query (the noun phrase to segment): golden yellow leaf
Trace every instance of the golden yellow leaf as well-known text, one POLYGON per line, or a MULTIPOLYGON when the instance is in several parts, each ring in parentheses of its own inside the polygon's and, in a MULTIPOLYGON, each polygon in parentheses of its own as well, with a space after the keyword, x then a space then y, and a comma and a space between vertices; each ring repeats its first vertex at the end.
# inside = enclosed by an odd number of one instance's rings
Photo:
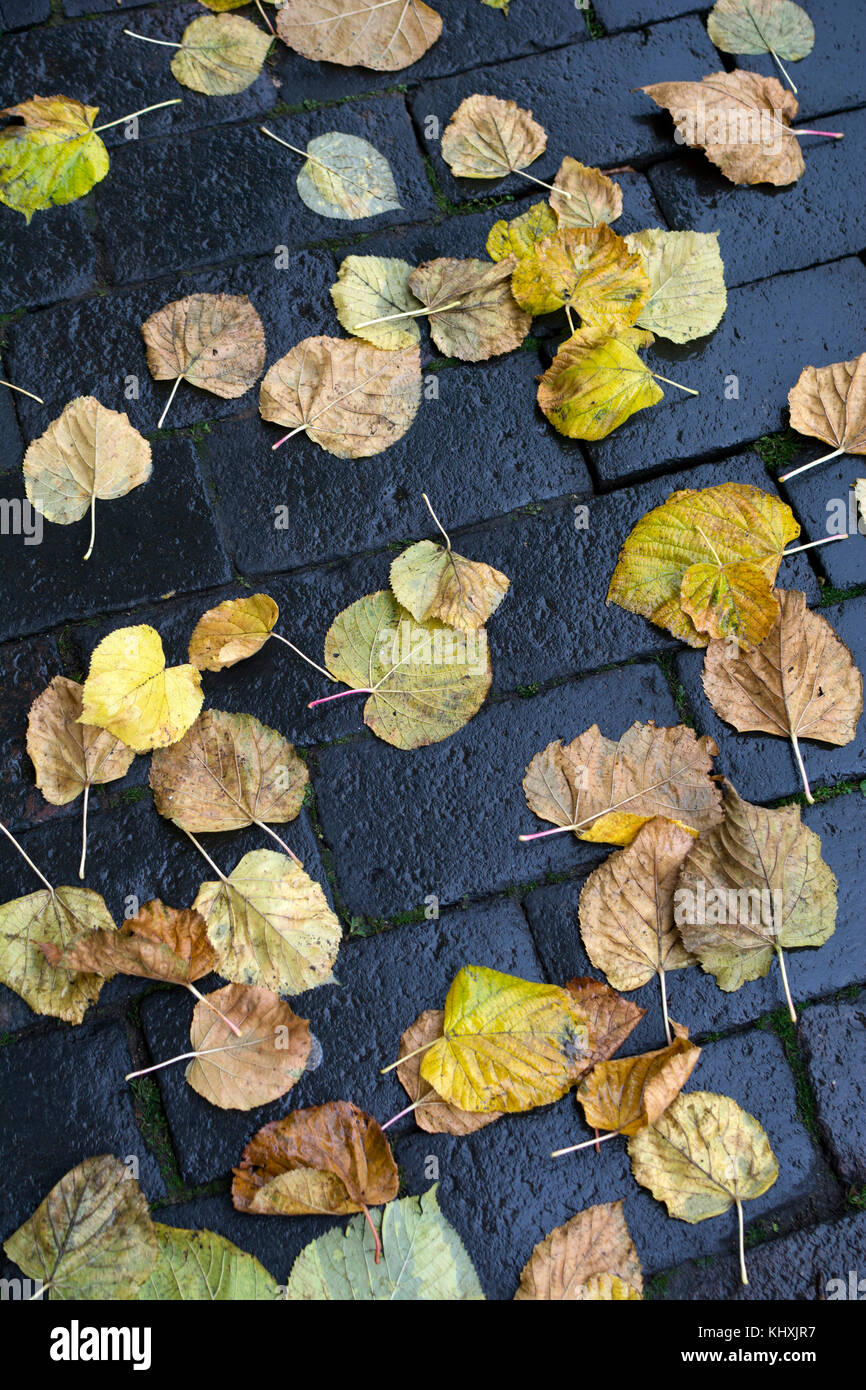
POLYGON ((622 214, 622 188, 598 168, 586 166, 570 156, 565 156, 554 181, 554 191, 549 199, 559 227, 590 227, 613 222, 622 214))
POLYGON ((196 1005, 190 1029, 190 1044, 197 1054, 186 1067, 185 1079, 194 1090, 212 1104, 223 1109, 248 1110, 271 1102, 286 1094, 305 1071, 312 1045, 308 1021, 300 1017, 272 991, 245 985, 231 984, 210 994, 196 1005), (225 1024, 226 1017, 239 1029, 239 1037, 225 1024))
POLYGON ((629 251, 625 241, 606 225, 563 228, 531 247, 516 265, 512 278, 512 291, 517 302, 532 315, 548 313, 561 308, 573 309, 579 314, 585 327, 602 328, 614 333, 634 323, 650 295, 650 284, 640 256, 629 251))
POLYGON ((532 113, 517 106, 515 101, 477 94, 464 99, 452 115, 441 139, 441 154, 455 176, 482 179, 499 179, 509 173, 521 170, 536 159, 546 148, 547 136, 542 126, 532 118, 532 113))
POLYGON ((488 262, 472 259, 439 258, 426 263, 412 272, 408 283, 413 293, 431 312, 428 319, 431 338, 443 354, 467 361, 479 361, 513 350, 521 345, 531 326, 531 317, 516 304, 511 288, 511 277, 514 261, 508 258, 492 265, 488 262))
POLYGON ((413 1110, 413 1118, 418 1127, 428 1133, 444 1133, 461 1136, 473 1133, 500 1118, 504 1111, 477 1112, 464 1111, 442 1099, 420 1075, 421 1054, 431 1044, 443 1036, 444 1010, 424 1010, 415 1021, 401 1034, 399 1056, 404 1059, 396 1068, 396 1075, 412 1103, 424 1097, 424 1101, 413 1110))
POLYGON ((222 96, 242 92, 254 82, 260 73, 271 42, 271 36, 255 24, 238 16, 219 14, 195 18, 184 31, 180 47, 171 60, 171 71, 178 82, 191 89, 212 96, 222 96))
POLYGON ((34 211, 69 203, 84 195, 108 173, 109 155, 93 125, 99 109, 62 96, 35 97, 0 111, 0 116, 19 118, 22 124, 7 124, 0 132, 0 202, 24 215, 28 224, 34 211))
POLYGON ((623 1203, 619 1201, 591 1206, 555 1229, 536 1245, 522 1273, 515 1301, 573 1301, 606 1298, 636 1299, 641 1297, 643 1286, 641 1266, 623 1214, 623 1203), (619 1280, 621 1288, 610 1282, 603 1293, 599 1280, 619 1280))
POLYGON ((84 931, 114 931, 114 924, 102 897, 91 890, 74 887, 59 887, 39 891, 0 905, 0 981, 19 994, 35 1013, 50 1015, 71 1023, 80 1023, 89 1006, 97 999, 104 983, 102 975, 70 973, 49 963, 40 945, 48 941, 62 950, 84 931))
POLYGON ((540 379, 537 396, 539 407, 559 432, 571 438, 597 440, 605 437, 637 411, 656 404, 665 394, 635 350, 652 342, 652 335, 641 330, 626 329, 611 337, 606 329, 582 328, 575 333, 560 347, 553 362, 540 379))
POLYGON ((162 642, 156 630, 146 624, 116 629, 101 641, 92 653, 89 673, 83 688, 81 723, 106 729, 138 753, 177 742, 196 719, 203 702, 200 673, 191 665, 166 668, 162 642))
POLYGON ((487 237, 486 250, 493 260, 499 262, 512 255, 517 261, 536 243, 550 235, 557 229, 557 219, 547 202, 539 202, 509 221, 502 219, 493 224, 487 237))
POLYGON ((398 602, 420 623, 437 619, 453 628, 468 631, 483 628, 487 620, 496 610, 510 587, 507 577, 487 564, 470 560, 432 541, 420 541, 401 553, 392 563, 390 573, 391 588, 398 602))
POLYGON ((679 1093, 696 1065, 701 1050, 682 1036, 677 1036, 666 1048, 643 1054, 599 1063, 579 1085, 575 1097, 583 1109, 586 1123, 595 1129, 632 1135, 648 1124, 654 1123, 679 1093))
POLYGON ((277 33, 290 48, 313 61, 368 68, 378 71, 396 71, 415 63, 441 35, 442 16, 420 0, 287 0, 277 11, 277 33))
POLYGON ((682 343, 712 332, 718 325, 725 312, 727 300, 724 278, 724 267, 719 248, 718 233, 702 233, 694 231, 670 231, 654 228, 625 236, 628 249, 640 256, 651 286, 650 296, 638 315, 638 325, 672 341, 682 343))
POLYGON ((267 641, 279 616, 279 608, 275 601, 266 594, 258 593, 245 597, 227 600, 205 612, 198 621, 190 639, 188 654, 188 661, 200 670, 218 671, 256 654, 267 641))

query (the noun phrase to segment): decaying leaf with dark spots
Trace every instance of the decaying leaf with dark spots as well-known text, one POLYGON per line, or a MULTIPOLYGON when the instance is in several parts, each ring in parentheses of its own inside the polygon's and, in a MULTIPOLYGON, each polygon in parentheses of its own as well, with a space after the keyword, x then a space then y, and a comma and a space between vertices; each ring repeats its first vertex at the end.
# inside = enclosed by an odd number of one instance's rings
POLYGON ((428 262, 416 269, 409 278, 409 286, 413 294, 431 311, 428 316, 431 338, 444 355, 467 361, 480 361, 513 350, 521 345, 531 326, 531 315, 520 307, 512 294, 511 274, 515 264, 513 258, 507 257, 494 264, 474 259, 439 258, 428 262))
POLYGON ((218 955, 208 940, 205 920, 194 909, 173 909, 156 899, 142 906, 134 917, 125 920, 118 930, 97 929, 80 932, 64 949, 48 941, 40 943, 45 958, 54 967, 73 972, 92 972, 108 979, 119 973, 164 982, 184 985, 210 974, 218 965, 218 955))

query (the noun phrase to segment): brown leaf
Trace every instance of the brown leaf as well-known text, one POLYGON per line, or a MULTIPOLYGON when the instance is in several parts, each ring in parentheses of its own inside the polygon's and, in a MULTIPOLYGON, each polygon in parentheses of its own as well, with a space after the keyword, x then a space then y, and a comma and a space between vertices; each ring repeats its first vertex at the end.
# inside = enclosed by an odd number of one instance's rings
POLYGON ((495 264, 473 259, 440 258, 426 263, 415 270, 409 278, 410 291, 426 306, 438 310, 429 316, 430 333, 435 344, 444 354, 468 361, 484 360, 519 347, 531 328, 531 315, 520 309, 511 292, 511 274, 515 264, 514 256, 508 256, 495 264))
MULTIPOLYGON (((443 1100, 430 1085, 420 1077, 421 1055, 413 1055, 396 1068, 397 1078, 413 1103, 423 1095, 430 1098, 413 1110, 413 1117, 419 1128, 430 1133, 444 1133, 461 1136, 473 1133, 500 1118, 504 1111, 469 1112, 443 1100)), ((444 1010, 424 1010, 415 1021, 401 1036, 399 1054, 401 1058, 425 1048, 443 1035, 444 1010)))
POLYGON ((841 452, 860 455, 866 454, 866 352, 857 358, 820 368, 806 366, 788 396, 792 429, 831 444, 841 452))
POLYGON ((66 805, 92 785, 104 784, 123 777, 134 760, 135 752, 105 730, 78 723, 82 710, 82 685, 63 676, 56 676, 35 700, 29 711, 27 733, 27 750, 35 769, 36 783, 46 800, 55 805, 66 805))
POLYGON ((191 1060, 184 1074, 189 1085, 210 1103, 224 1109, 248 1110, 274 1101, 288 1092, 305 1070, 312 1046, 308 1021, 297 1014, 272 991, 235 983, 213 992, 195 1006, 190 1032, 191 1047, 200 1055, 191 1060), (226 1017, 240 1030, 238 1038, 223 1021, 226 1017))
POLYGON ((278 605, 267 594, 257 593, 246 597, 226 600, 206 611, 198 621, 189 640, 188 661, 200 670, 221 670, 256 654, 267 641, 279 615, 278 605))
POLYGON ((583 1108, 586 1123, 596 1129, 630 1135, 655 1122, 679 1093, 696 1065, 701 1049, 679 1034, 667 1048, 626 1058, 602 1062, 596 1066, 577 1089, 576 1098, 583 1108))
POLYGON ((232 1196, 235 1209, 262 1214, 301 1215, 316 1214, 345 1215, 389 1202, 396 1197, 400 1181, 390 1147, 377 1121, 349 1102, 337 1101, 294 1112, 263 1127, 244 1150, 239 1167, 234 1170, 232 1196))
POLYGON ((797 98, 776 79, 738 69, 730 73, 722 71, 705 77, 699 82, 663 82, 640 88, 658 105, 668 110, 686 146, 703 148, 708 158, 734 183, 787 185, 798 180, 806 169, 797 137, 788 128, 798 109, 797 98))
POLYGON ((586 1013, 589 1030, 589 1055, 576 1075, 582 1075, 596 1064, 609 1058, 617 1051, 646 1013, 645 1009, 623 998, 603 982, 587 977, 577 977, 565 983, 565 987, 575 998, 586 1013))
POLYGON ((532 113, 517 106, 514 101, 476 94, 464 99, 452 115, 441 139, 441 154, 455 176, 488 179, 501 178, 510 172, 522 170, 546 149, 547 136, 542 126, 532 118, 532 113))
POLYGON ((415 63, 439 38, 442 28, 441 15, 420 0, 286 0, 277 11, 276 23, 279 36, 294 51, 314 61, 369 68, 378 71, 396 71, 415 63))
POLYGON ((75 972, 93 972, 109 980, 117 973, 185 985, 210 973, 217 967, 219 957, 207 938, 206 924, 198 912, 192 909, 173 909, 156 899, 141 906, 137 915, 124 921, 116 931, 90 929, 78 935, 64 950, 48 942, 41 942, 41 949, 50 965, 75 972))
POLYGON ((588 167, 567 155, 563 160, 554 182, 555 191, 550 196, 549 203, 556 215, 560 227, 588 227, 611 223, 621 215, 623 199, 621 187, 595 167, 588 167))
POLYGON ((142 326, 149 369, 156 380, 175 380, 180 378, 221 398, 232 399, 241 396, 255 384, 263 370, 266 350, 264 330, 258 314, 246 295, 194 294, 164 306, 149 317, 142 326))
POLYGON ((522 1273, 515 1301, 582 1300, 602 1297, 594 1288, 600 1276, 615 1276, 633 1291, 628 1297, 639 1297, 643 1288, 641 1267, 623 1215, 623 1203, 619 1201, 590 1207, 555 1229, 535 1247, 522 1273))

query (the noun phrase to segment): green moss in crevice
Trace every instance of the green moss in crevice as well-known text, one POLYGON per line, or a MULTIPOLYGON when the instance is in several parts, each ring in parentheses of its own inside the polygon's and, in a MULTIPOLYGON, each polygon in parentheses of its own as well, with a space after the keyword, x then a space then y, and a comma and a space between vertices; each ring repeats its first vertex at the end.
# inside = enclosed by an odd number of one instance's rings
POLYGON ((762 436, 752 445, 768 469, 775 473, 780 472, 796 456, 803 446, 803 438, 789 429, 783 432, 762 436))
MULTIPOLYGON (((809 1079, 805 1060, 799 1045, 796 1028, 786 1009, 780 1009, 757 1021, 756 1027, 774 1033, 780 1040, 789 1066, 794 1076, 797 1110, 805 1128, 816 1143, 820 1143, 820 1134, 817 1115, 817 1104, 809 1079)), ((810 1007, 810 1003, 797 1004, 800 1014, 810 1007)))
POLYGON ((676 672, 675 662, 673 653, 666 652, 659 655, 657 660, 670 690, 682 723, 695 731, 697 726, 685 689, 676 672))

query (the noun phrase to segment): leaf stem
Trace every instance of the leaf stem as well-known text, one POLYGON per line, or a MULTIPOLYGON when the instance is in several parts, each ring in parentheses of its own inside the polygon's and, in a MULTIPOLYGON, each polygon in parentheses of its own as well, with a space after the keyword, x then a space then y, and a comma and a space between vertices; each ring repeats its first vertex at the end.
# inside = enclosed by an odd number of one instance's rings
POLYGON ((82 835, 82 848, 78 874, 80 880, 84 880, 85 863, 87 844, 87 822, 88 802, 90 787, 90 783, 86 782, 84 787, 83 802, 82 835))
POLYGON ((212 1048, 190 1051, 170 1058, 146 1068, 127 1074, 124 1079, 128 1081, 184 1060, 189 1060, 225 1051, 236 1051, 240 1047, 245 1047, 257 1045, 262 1041, 259 1037, 243 1041, 239 1044, 226 1044, 212 1048))
POLYGON ((661 996, 664 1022, 667 1044, 671 1045, 673 1041, 668 1010, 668 1006, 666 986, 666 971, 661 967, 658 972, 661 989, 661 996))
POLYGON ((814 804, 814 798, 812 794, 800 748, 796 733, 792 730, 790 734, 791 741, 796 761, 803 785, 806 798, 809 805, 814 804))
POLYGON ((307 708, 312 709, 322 704, 334 701, 348 696, 362 694, 368 695, 376 693, 373 688, 351 688, 327 697, 322 697, 308 703, 307 708))
POLYGON ((451 549, 451 541, 448 534, 435 512, 426 493, 422 492, 421 496, 433 520, 445 539, 446 544, 446 548, 450 553, 451 549))
POLYGON ((207 996, 203 995, 195 986, 191 981, 186 981, 186 987, 200 1003, 204 1003, 214 1014, 218 1016, 235 1035, 239 1038, 243 1035, 237 1025, 218 1009, 207 996))
POLYGON ((560 1149, 552 1152, 550 1156, 555 1158, 573 1153, 599 1144, 615 1137, 621 1137, 619 1130, 614 1130, 603 1134, 596 1133, 595 1137, 579 1144, 560 1149))
POLYGON ((747 1286, 749 1284, 745 1261, 744 1222, 743 1209, 741 1199, 735 1198, 738 1218, 739 1250, 740 1274, 742 1284, 747 1286))
POLYGON ((400 1111, 379 1127, 384 1131, 389 1128, 400 1119, 413 1111, 427 1100, 430 1095, 436 1094, 431 1090, 411 1104, 400 1111))
POLYGON ((16 391, 29 397, 44 405, 44 400, 33 393, 0 378, 0 386, 4 386, 11 390, 16 391))
POLYGON ((228 879, 217 866, 204 849, 202 845, 194 835, 183 827, 180 827, 199 851, 203 857, 217 875, 223 884, 228 884, 228 879))
POLYGON ((363 1205, 363 1213, 373 1235, 375 1244, 375 1250, 374 1263, 378 1265, 381 1260, 381 1246, 379 1234, 373 1221, 369 1210, 367 1206, 363 1205))
POLYGON ((789 85, 792 91, 798 95, 798 89, 773 48, 769 47, 769 51, 789 85))
POLYGON ((124 28, 123 33, 128 36, 147 42, 161 46, 168 46, 178 48, 182 47, 181 43, 161 40, 147 36, 142 35, 124 28))
POLYGON ((524 170, 511 170, 510 172, 515 173, 519 176, 523 177, 562 196, 570 199, 573 195, 573 193, 546 182, 528 173, 524 170))
MULTIPOLYGON (((176 104, 181 104, 182 98, 173 98, 136 111, 110 122, 94 128, 93 133, 98 133, 152 111, 176 104)), ((152 42, 159 42, 155 40, 146 40, 152 42)))
POLYGON ((264 822, 255 818, 253 823, 270 835, 281 847, 285 852, 299 867, 303 867, 301 860, 277 834, 264 822))
POLYGON ((292 651, 325 677, 335 683, 339 683, 335 677, 323 667, 319 665, 310 658, 301 650, 274 630, 272 630, 270 635, 281 641, 291 649, 292 651))
POLYGON ((53 886, 36 866, 24 850, 16 839, 4 824, 0 821, 0 830, 9 839, 33 871, 51 893, 53 897, 55 891, 53 886))
POLYGON ((357 329, 399 319, 421 317, 419 316, 431 315, 458 307, 462 303, 459 299, 445 305, 423 308, 418 310, 398 312, 355 324, 352 332, 357 331, 357 329))
POLYGON ((797 1020, 797 1015, 790 989, 782 948, 777 944, 775 948, 778 960, 791 1022, 796 1024, 797 1020))
POLYGON ((841 446, 835 450, 784 474, 779 476, 778 481, 783 482, 815 467, 823 463, 831 460, 841 455, 845 452, 845 446, 841 446))
POLYGON ((823 131, 823 130, 800 128, 795 129, 786 127, 793 134, 797 136, 808 135, 821 136, 827 138, 840 139, 844 138, 844 133, 823 131))
POLYGON ((275 35, 275 31, 266 12, 263 9, 260 0, 255 0, 256 6, 267 27, 272 35, 275 35))
POLYGON ((430 1049, 439 1039, 434 1040, 403 1056, 393 1063, 379 1070, 382 1076, 393 1070, 412 1058, 430 1049))
POLYGON ((88 548, 83 557, 84 562, 90 559, 95 543, 95 512, 96 494, 94 490, 91 497, 90 512, 91 523, 90 532, 90 540, 88 548))
POLYGON ((652 376, 668 385, 674 386, 683 391, 695 396, 700 395, 698 391, 692 388, 689 388, 663 376, 656 372, 650 371, 652 376))
POLYGON ((834 542, 841 541, 849 539, 849 534, 845 534, 830 536, 798 546, 789 548, 781 553, 785 556, 829 543, 834 542))
POLYGON ((171 405, 180 382, 184 377, 178 376, 175 380, 168 398, 157 425, 157 429, 161 429, 171 405))

